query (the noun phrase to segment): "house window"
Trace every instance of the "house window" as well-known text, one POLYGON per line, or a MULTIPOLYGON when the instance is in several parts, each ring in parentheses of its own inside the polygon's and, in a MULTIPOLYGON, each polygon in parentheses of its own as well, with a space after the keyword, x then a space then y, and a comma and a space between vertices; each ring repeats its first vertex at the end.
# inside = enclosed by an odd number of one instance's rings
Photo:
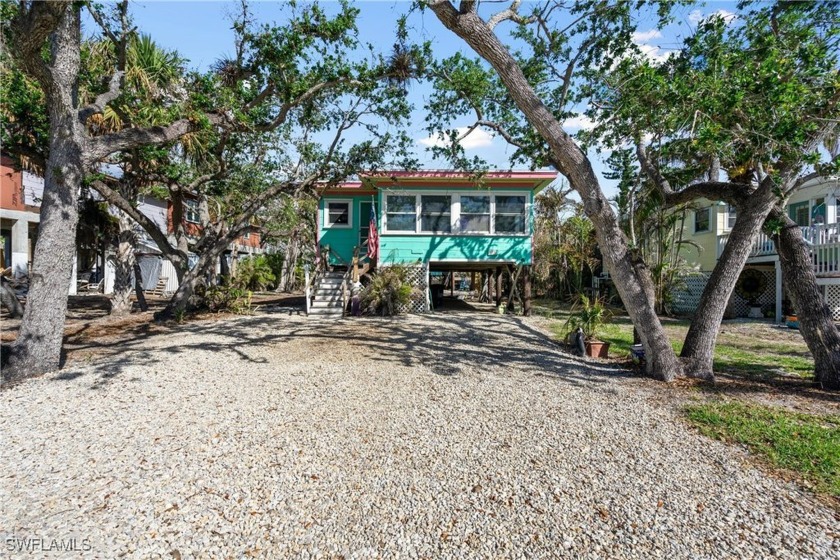
POLYGON ((491 219, 490 221, 491 212, 490 197, 486 195, 474 195, 466 196, 462 195, 460 198, 461 204, 460 229, 464 232, 490 233, 491 219))
POLYGON ((184 214, 186 222, 190 223, 199 224, 200 220, 199 204, 197 200, 186 199, 183 201, 184 207, 184 214))
POLYGON ((707 207, 701 209, 695 210, 694 215, 695 219, 694 228, 695 233, 707 232, 710 231, 711 215, 711 207, 707 207))
POLYGON ((810 225, 809 202, 807 201, 793 204, 789 205, 789 217, 800 226, 805 227, 810 225))
POLYGON ((248 240, 250 237, 250 231, 246 231, 243 235, 243 239, 246 240, 248 240))
POLYGON ((451 197, 447 195, 421 195, 421 232, 451 233, 451 197))
POLYGON ((416 199, 414 195, 388 195, 386 198, 386 226, 388 231, 416 232, 416 199))
POLYGON ((526 229, 526 196, 507 196, 497 195, 495 198, 495 233, 516 233, 520 234, 525 233, 526 229))
POLYGON ((826 209, 825 198, 818 198, 813 201, 813 206, 811 214, 812 225, 821 225, 826 223, 826 209))
POLYGON ((328 201, 326 204, 326 227, 350 227, 351 223, 351 203, 348 201, 328 201))
POLYGON ((737 215, 736 208, 731 205, 727 205, 726 209, 725 224, 725 229, 730 230, 734 227, 737 215))

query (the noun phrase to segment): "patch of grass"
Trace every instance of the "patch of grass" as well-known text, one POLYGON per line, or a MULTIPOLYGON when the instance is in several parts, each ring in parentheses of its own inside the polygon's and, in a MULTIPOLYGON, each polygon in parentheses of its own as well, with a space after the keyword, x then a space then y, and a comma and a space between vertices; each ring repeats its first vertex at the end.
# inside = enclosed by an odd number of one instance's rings
POLYGON ((686 416, 705 435, 715 439, 742 444, 777 468, 796 472, 812 485, 817 492, 840 498, 840 416, 834 415, 821 416, 798 413, 782 409, 733 402, 696 405, 686 407, 686 416))
MULTIPOLYGON (((813 360, 803 340, 791 338, 791 333, 781 332, 764 323, 725 323, 718 338, 714 359, 715 372, 750 378, 763 378, 793 374, 805 379, 813 377, 813 360)), ((600 338, 611 343, 610 354, 617 357, 628 354, 632 343, 632 325, 628 317, 619 315, 601 329, 600 338)), ((552 327, 555 336, 560 340, 565 340, 564 324, 568 316, 568 305, 541 299, 535 307, 537 313, 553 320, 552 327)), ((680 352, 690 321, 662 318, 663 326, 676 353, 680 352)))
POLYGON ((814 367, 812 359, 808 356, 799 355, 798 349, 780 345, 767 345, 763 352, 754 346, 748 349, 729 344, 718 343, 715 349, 714 367, 716 371, 748 376, 756 374, 757 367, 773 372, 794 373, 804 378, 812 376, 814 367))

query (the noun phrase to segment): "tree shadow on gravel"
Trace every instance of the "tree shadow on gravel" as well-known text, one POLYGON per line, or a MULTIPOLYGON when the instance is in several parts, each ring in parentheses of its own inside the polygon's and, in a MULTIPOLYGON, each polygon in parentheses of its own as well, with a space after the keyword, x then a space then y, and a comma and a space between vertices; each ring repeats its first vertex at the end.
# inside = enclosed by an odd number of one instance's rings
MULTIPOLYGON (((463 373, 491 371, 496 376, 507 367, 542 377, 560 380, 577 385, 608 382, 616 377, 629 377, 632 373, 619 365, 585 360, 566 353, 547 335, 520 318, 483 313, 453 311, 425 315, 421 317, 317 319, 305 318, 288 321, 284 318, 299 311, 292 307, 266 309, 252 316, 205 320, 182 324, 140 324, 125 330, 118 341, 92 337, 69 345, 76 358, 70 367, 51 378, 58 381, 66 381, 89 375, 94 377, 92 388, 100 388, 130 368, 140 365, 162 369, 174 367, 180 356, 195 352, 218 353, 220 371, 225 371, 224 358, 261 365, 270 363, 263 350, 268 346, 282 353, 284 345, 302 342, 312 347, 325 363, 329 363, 333 352, 346 363, 348 353, 385 366, 392 363, 408 367, 422 366, 439 376, 456 376, 463 373)), ((291 360, 298 360, 297 356, 289 354, 291 360)))

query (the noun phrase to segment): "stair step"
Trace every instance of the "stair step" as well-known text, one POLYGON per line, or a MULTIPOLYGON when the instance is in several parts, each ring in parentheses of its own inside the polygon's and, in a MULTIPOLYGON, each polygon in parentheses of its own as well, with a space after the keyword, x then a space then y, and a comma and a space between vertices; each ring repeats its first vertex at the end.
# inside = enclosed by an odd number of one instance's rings
POLYGON ((328 316, 332 316, 339 317, 343 315, 343 311, 339 308, 311 308, 309 315, 328 316))
POLYGON ((344 305, 340 302, 335 303, 329 302, 321 302, 315 301, 311 306, 311 308, 318 309, 334 309, 343 310, 344 305))
POLYGON ((316 295, 321 294, 339 294, 339 295, 343 293, 343 290, 339 288, 328 288, 324 287, 326 288, 320 288, 314 291, 316 295))

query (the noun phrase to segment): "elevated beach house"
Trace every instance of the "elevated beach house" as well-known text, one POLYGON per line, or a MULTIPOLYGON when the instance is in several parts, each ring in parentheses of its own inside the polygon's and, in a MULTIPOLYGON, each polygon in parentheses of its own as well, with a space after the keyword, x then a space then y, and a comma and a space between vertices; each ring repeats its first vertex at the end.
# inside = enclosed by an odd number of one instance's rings
POLYGON ((411 305, 412 312, 431 309, 430 280, 432 276, 456 272, 498 280, 502 271, 531 266, 532 260, 533 204, 535 195, 557 177, 556 172, 528 171, 490 172, 478 178, 464 173, 448 171, 392 171, 361 176, 360 180, 324 190, 319 201, 317 237, 321 261, 332 270, 331 277, 321 279, 320 287, 314 287, 313 307, 338 313, 346 308, 346 288, 358 275, 377 268, 399 264, 409 268, 412 281, 423 296, 411 305))
MULTIPOLYGON (((800 228, 809 247, 811 260, 824 297, 836 320, 840 322, 840 228, 838 206, 840 195, 840 179, 836 176, 814 178, 803 184, 789 199, 786 208, 787 214, 800 228)), ((688 213, 684 229, 684 239, 692 241, 692 245, 684 244, 681 254, 697 271, 685 278, 686 285, 676 292, 675 311, 689 313, 694 311, 710 274, 728 240, 729 234, 737 219, 735 209, 722 202, 707 201, 688 213)), ((772 238, 763 231, 754 244, 740 281, 729 303, 729 316, 774 318, 778 323, 794 310, 785 289, 787 280, 783 277, 778 255, 772 238)))

